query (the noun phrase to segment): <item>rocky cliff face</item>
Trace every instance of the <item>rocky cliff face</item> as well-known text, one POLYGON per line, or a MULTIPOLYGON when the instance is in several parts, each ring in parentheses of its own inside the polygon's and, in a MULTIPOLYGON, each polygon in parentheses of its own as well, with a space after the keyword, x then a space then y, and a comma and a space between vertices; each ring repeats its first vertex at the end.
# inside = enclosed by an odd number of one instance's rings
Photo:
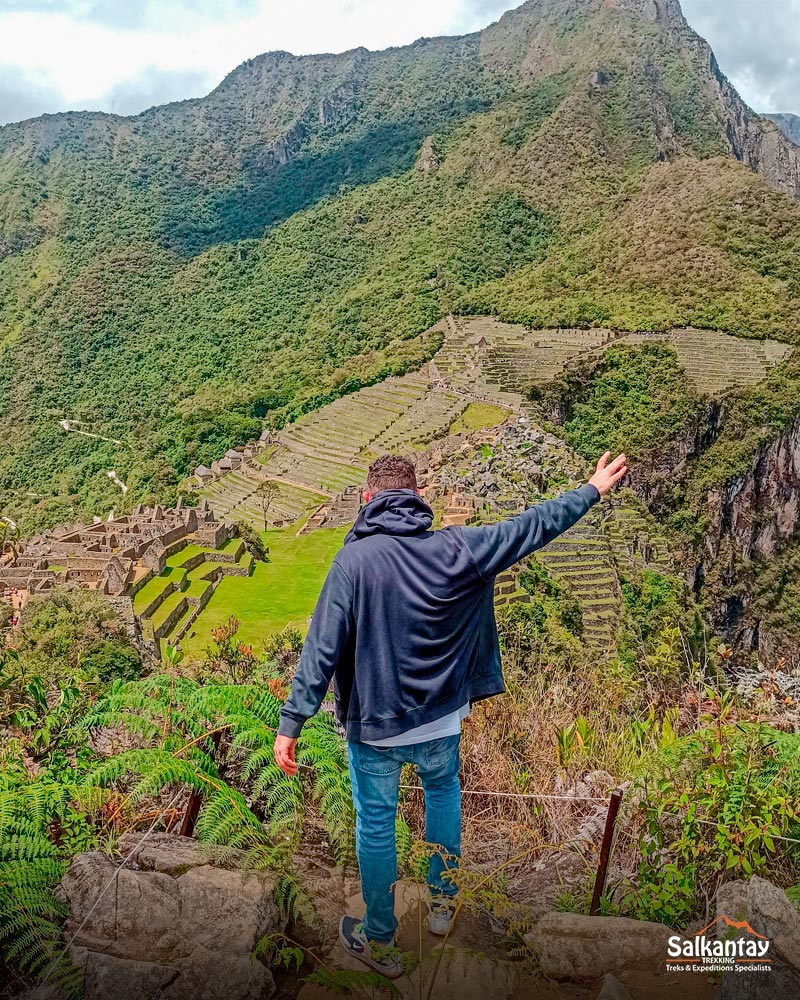
POLYGON ((709 609, 714 626, 739 653, 757 652, 760 662, 770 666, 787 653, 787 635, 768 627, 763 619, 763 610, 754 599, 754 582, 759 562, 779 558, 778 551, 800 528, 800 417, 776 437, 762 446, 754 456, 748 472, 708 492, 706 508, 708 523, 701 559, 689 580, 703 596, 709 609))
POLYGON ((712 80, 716 81, 716 93, 724 118, 727 122, 726 134, 731 154, 768 180, 779 190, 796 199, 800 199, 800 148, 788 139, 774 123, 758 116, 746 105, 722 73, 709 46, 703 41, 702 46, 707 52, 712 80))
POLYGON ((800 150, 774 122, 758 115, 746 104, 724 75, 709 44, 690 27, 683 14, 678 0, 605 0, 608 6, 619 5, 663 26, 677 45, 690 56, 697 66, 699 77, 707 94, 716 106, 722 133, 730 154, 767 179, 778 189, 796 199, 800 199, 800 150))
POLYGON ((783 433, 761 447, 754 457, 749 472, 709 492, 707 507, 709 527, 705 540, 705 556, 713 560, 737 555, 747 561, 757 558, 766 559, 772 556, 781 542, 792 536, 800 524, 800 419, 796 419, 783 433))
POLYGON ((719 435, 724 418, 724 408, 719 401, 714 400, 709 402, 698 420, 685 427, 679 435, 664 446, 649 453, 634 467, 629 476, 628 483, 649 507, 656 510, 668 503, 675 481, 683 476, 691 459, 705 451, 719 435))
MULTIPOLYGON (((707 607, 714 629, 741 655, 757 651, 763 663, 771 664, 785 652, 785 636, 777 636, 767 629, 754 600, 754 581, 760 566, 780 556, 781 547, 800 531, 800 418, 796 419, 775 437, 765 443, 753 454, 748 471, 709 490, 696 514, 705 522, 703 541, 694 555, 683 553, 687 583, 707 607)), ((699 419, 668 444, 643 457, 631 473, 629 484, 651 509, 670 510, 675 483, 691 474, 691 460, 704 452, 716 440, 725 422, 725 404, 712 400, 699 419)))
MULTIPOLYGON (((800 200, 800 149, 774 124, 748 107, 721 71, 710 45, 691 28, 682 12, 679 0, 530 0, 481 33, 481 48, 484 65, 496 75, 533 80, 569 70, 579 64, 589 64, 593 58, 607 59, 613 30, 608 33, 601 18, 619 14, 618 30, 632 32, 630 44, 640 45, 647 37, 647 29, 636 21, 649 21, 666 34, 672 46, 688 58, 694 70, 694 87, 715 120, 721 148, 767 179, 777 189, 800 200), (571 41, 565 30, 589 19, 598 26, 593 37, 576 30, 571 41), (622 24, 626 16, 631 19, 626 27, 622 24)), ((680 154, 682 145, 676 139, 676 126, 671 117, 667 95, 655 87, 650 97, 664 159, 680 154)), ((652 67, 645 61, 644 74, 652 76, 652 67)))
POLYGON ((771 121, 794 143, 800 145, 800 116, 789 113, 779 113, 775 114, 765 114, 763 117, 771 121))

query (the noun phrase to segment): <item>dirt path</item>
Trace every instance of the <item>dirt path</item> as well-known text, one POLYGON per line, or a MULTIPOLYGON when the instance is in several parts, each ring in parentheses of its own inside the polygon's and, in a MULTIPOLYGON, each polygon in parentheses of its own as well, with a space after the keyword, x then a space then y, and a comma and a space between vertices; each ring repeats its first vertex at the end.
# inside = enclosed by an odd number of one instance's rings
POLYGON ((78 421, 64 419, 57 422, 64 431, 78 434, 92 438, 101 440, 120 445, 124 444, 121 440, 109 438, 92 432, 81 430, 70 425, 78 421))
MULTIPOLYGON (((424 886, 400 881, 396 890, 396 911, 398 918, 397 946, 415 957, 414 968, 406 975, 394 981, 396 1000, 427 1000, 429 989, 432 1000, 595 1000, 602 989, 602 974, 594 984, 559 983, 537 976, 528 963, 509 957, 500 934, 487 915, 462 910, 440 961, 442 939, 428 933, 425 924, 424 886)), ((719 985, 703 975, 660 976, 639 972, 618 975, 633 1000, 714 1000, 719 985)), ((367 971, 366 967, 350 956, 337 941, 320 955, 329 969, 367 971)), ((337 994, 321 985, 311 983, 300 986, 295 1000, 334 1000, 337 994)), ((356 917, 364 914, 364 903, 358 891, 347 899, 344 910, 356 917)))
POLYGON ((120 480, 114 469, 107 471, 107 476, 120 488, 122 493, 125 494, 128 492, 128 487, 125 483, 120 480))

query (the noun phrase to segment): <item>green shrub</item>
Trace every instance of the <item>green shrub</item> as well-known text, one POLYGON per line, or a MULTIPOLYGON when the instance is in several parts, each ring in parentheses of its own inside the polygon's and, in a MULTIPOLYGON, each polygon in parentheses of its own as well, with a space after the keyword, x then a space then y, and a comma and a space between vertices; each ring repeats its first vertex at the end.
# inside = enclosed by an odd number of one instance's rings
POLYGON ((706 717, 703 729, 670 743, 648 767, 647 775, 640 780, 642 832, 640 838, 642 859, 635 885, 625 898, 624 909, 638 917, 683 926, 696 915, 705 913, 705 906, 725 880, 756 874, 788 885, 797 882, 798 846, 779 839, 800 837, 800 736, 778 731, 762 725, 734 721, 731 700, 708 691, 705 695, 716 708, 716 718, 706 717))

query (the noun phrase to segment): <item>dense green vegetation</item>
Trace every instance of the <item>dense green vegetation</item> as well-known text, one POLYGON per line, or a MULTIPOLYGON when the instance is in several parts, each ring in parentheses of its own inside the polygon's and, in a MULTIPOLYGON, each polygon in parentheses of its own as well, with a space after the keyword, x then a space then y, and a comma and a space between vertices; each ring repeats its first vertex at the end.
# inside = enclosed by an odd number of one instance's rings
POLYGON ((535 663, 538 667, 537 655, 543 655, 551 661, 566 664, 580 655, 582 624, 582 614, 580 606, 565 587, 549 575, 542 563, 531 560, 520 574, 520 587, 528 596, 527 602, 514 602, 503 608, 497 622, 503 648, 509 656, 520 662, 535 663))
POLYGON ((542 389, 534 389, 532 396, 546 411, 556 410, 561 425, 559 431, 570 445, 587 459, 609 450, 616 454, 624 452, 633 463, 651 449, 669 442, 697 421, 703 409, 703 402, 692 390, 672 348, 658 343, 638 348, 622 345, 608 349, 599 362, 588 368, 576 368, 542 389))
MULTIPOLYGON (((169 500, 191 467, 343 393, 423 363, 441 343, 429 328, 447 312, 488 313, 528 325, 660 330, 682 324, 797 342, 800 316, 800 207, 725 155, 725 120, 704 85, 705 58, 660 24, 627 10, 574 0, 529 4, 479 36, 421 41, 404 49, 296 59, 281 52, 246 62, 205 99, 151 110, 133 118, 69 114, 0 129, 0 506, 21 532, 154 498, 169 500), (124 497, 106 474, 112 467, 130 488, 124 497)), ((159 671, 149 675, 111 609, 99 595, 63 589, 31 604, 0 655, 0 967, 28 980, 47 972, 71 999, 79 983, 58 952, 64 910, 53 890, 72 856, 181 811, 190 790, 203 800, 196 835, 211 846, 242 848, 247 864, 274 869, 285 906, 301 891, 291 866, 309 812, 324 823, 333 861, 351 861, 353 824, 343 743, 325 712, 303 731, 300 780, 287 781, 271 761, 273 733, 322 581, 344 530, 248 532, 252 576, 224 578, 180 651, 167 646, 159 671)), ((790 887, 800 876, 797 858, 779 838, 798 835, 797 737, 783 726, 777 688, 733 693, 721 668, 728 653, 713 641, 682 581, 665 572, 621 570, 621 622, 608 651, 583 640, 581 604, 538 562, 519 576, 529 600, 504 609, 499 624, 509 696, 474 707, 463 743, 464 778, 473 791, 562 793, 598 773, 631 783, 627 869, 603 902, 607 910, 687 926, 723 880, 756 871, 790 887)), ((706 412, 669 347, 613 348, 591 365, 574 369, 535 398, 573 448, 588 459, 609 447, 647 464, 706 412)), ((754 389, 729 394, 718 435, 658 497, 679 540, 700 541, 704 490, 747 467, 756 449, 800 414, 800 370, 791 358, 754 389)), ((776 634, 797 632, 797 551, 792 544, 771 567, 753 570, 753 605, 776 634)), ((526 810, 524 826, 538 845, 574 842, 559 810, 526 810)), ((145 607, 197 549, 186 548, 135 599, 145 607)), ((453 431, 491 426, 504 411, 477 403, 463 413, 453 431)), ((417 817, 406 800, 398 826, 409 872, 417 817)), ((477 795, 464 802, 466 817, 501 819, 477 795)), ((567 481, 561 470, 548 471, 551 486, 567 481)))
POLYGON ((750 469, 759 447, 773 439, 800 417, 800 393, 798 393, 797 380, 800 375, 800 357, 796 351, 785 363, 770 373, 764 381, 749 391, 738 391, 727 398, 725 420, 720 434, 693 465, 687 485, 688 494, 695 503, 712 487, 729 478, 742 474, 750 469))
POLYGON ((684 323, 785 338, 798 328, 799 207, 724 154, 724 121, 697 81, 707 70, 700 55, 676 42, 664 27, 623 9, 596 9, 565 1, 525 6, 479 36, 423 41, 401 50, 318 57, 263 56, 238 67, 209 98, 151 110, 128 120, 104 115, 64 115, 0 129, 0 503, 23 530, 156 497, 168 500, 186 472, 258 432, 264 419, 277 423, 362 384, 418 364, 435 350, 438 338, 419 336, 448 310, 485 311, 537 326, 602 324, 649 329, 684 323), (528 73, 529 40, 540 28, 550 54, 528 73), (73 426, 112 440, 64 432, 61 419, 83 421, 73 426), (111 467, 131 489, 124 497, 105 473, 111 467))
MULTIPOLYGON (((266 532, 270 561, 258 563, 255 571, 274 575, 247 590, 273 598, 254 611, 241 592, 220 603, 202 651, 188 659, 170 647, 158 672, 141 678, 139 659, 102 596, 64 589, 29 604, 22 627, 0 657, 0 962, 22 985, 45 975, 70 999, 80 994, 80 978, 61 955, 64 908, 55 890, 72 856, 87 849, 112 850, 121 833, 151 827, 154 814, 175 825, 191 791, 202 803, 195 835, 211 849, 239 848, 245 865, 273 870, 281 903, 290 908, 305 889, 293 862, 307 822, 323 821, 335 860, 352 864, 353 819, 343 742, 325 711, 305 728, 298 749, 301 779, 288 780, 273 766, 271 749, 278 715, 303 643, 298 628, 265 635, 271 624, 310 610, 332 553, 341 542, 342 530, 305 534, 266 532)), ((748 697, 730 691, 696 607, 679 578, 646 569, 622 575, 622 620, 615 647, 604 653, 582 641, 581 608, 568 589, 535 560, 521 571, 520 584, 531 600, 506 607, 498 620, 509 695, 474 707, 463 738, 464 781, 478 795, 465 801, 467 831, 474 813, 487 822, 480 790, 562 792, 590 772, 636 783, 624 821, 631 835, 619 857, 624 869, 603 900, 605 910, 684 926, 700 915, 719 884, 743 871, 762 874, 789 888, 800 876, 796 858, 780 838, 796 836, 797 735, 773 730, 762 713, 776 696, 768 684, 748 697)), ((398 825, 404 877, 416 877, 426 850, 413 801, 403 801, 398 825)), ((526 827, 535 843, 562 843, 575 835, 560 813, 526 813, 526 827)), ((515 931, 516 914, 499 883, 478 900, 515 931)), ((565 893, 560 904, 583 910, 582 896, 565 893)), ((470 899, 470 866, 464 870, 464 899, 470 899)), ((191 548, 170 559, 176 573, 191 548)))
MULTIPOLYGON (((196 835, 207 844, 243 849, 249 866, 272 868, 279 876, 279 898, 285 906, 291 904, 298 887, 287 866, 302 837, 302 815, 312 800, 325 820, 335 856, 342 862, 352 855, 353 821, 343 744, 325 712, 308 726, 298 758, 308 769, 302 782, 288 780, 273 764, 271 746, 292 660, 293 637, 285 633, 261 656, 242 657, 229 635, 210 647, 202 683, 177 675, 131 676, 136 653, 119 634, 119 627, 109 606, 97 596, 64 589, 32 606, 17 650, 2 650, 0 663, 0 971, 9 973, 44 977, 71 998, 80 996, 82 983, 61 952, 61 925, 66 909, 53 893, 72 856, 82 850, 111 849, 119 834, 149 825, 153 807, 167 822, 191 788, 203 797, 196 835), (86 662, 99 654, 98 643, 114 645, 114 655, 104 660, 106 677, 100 677, 86 662), (216 727, 226 734, 219 747, 205 734, 216 727), (95 620, 102 605, 103 626, 95 620)), ((174 671, 181 659, 174 654, 169 658, 174 671)))

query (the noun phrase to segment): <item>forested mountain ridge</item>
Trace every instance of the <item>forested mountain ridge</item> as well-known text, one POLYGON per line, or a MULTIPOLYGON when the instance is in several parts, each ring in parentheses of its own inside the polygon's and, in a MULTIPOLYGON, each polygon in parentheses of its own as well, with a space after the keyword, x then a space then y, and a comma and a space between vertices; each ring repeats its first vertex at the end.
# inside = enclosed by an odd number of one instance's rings
POLYGON ((690 30, 673 0, 552 0, 527 3, 480 33, 460 38, 425 39, 405 48, 303 57, 274 52, 243 63, 206 98, 151 109, 132 118, 70 112, 0 128, 0 504, 25 528, 169 493, 195 463, 209 461, 259 428, 263 418, 282 419, 357 384, 423 361, 438 344, 421 334, 447 311, 481 311, 537 326, 598 324, 629 329, 691 325, 797 341, 800 206, 785 196, 800 190, 800 150, 747 108, 718 71, 709 47, 690 30), (113 467, 130 488, 124 499, 106 473, 113 467), (63 419, 93 435, 64 433, 63 419))

